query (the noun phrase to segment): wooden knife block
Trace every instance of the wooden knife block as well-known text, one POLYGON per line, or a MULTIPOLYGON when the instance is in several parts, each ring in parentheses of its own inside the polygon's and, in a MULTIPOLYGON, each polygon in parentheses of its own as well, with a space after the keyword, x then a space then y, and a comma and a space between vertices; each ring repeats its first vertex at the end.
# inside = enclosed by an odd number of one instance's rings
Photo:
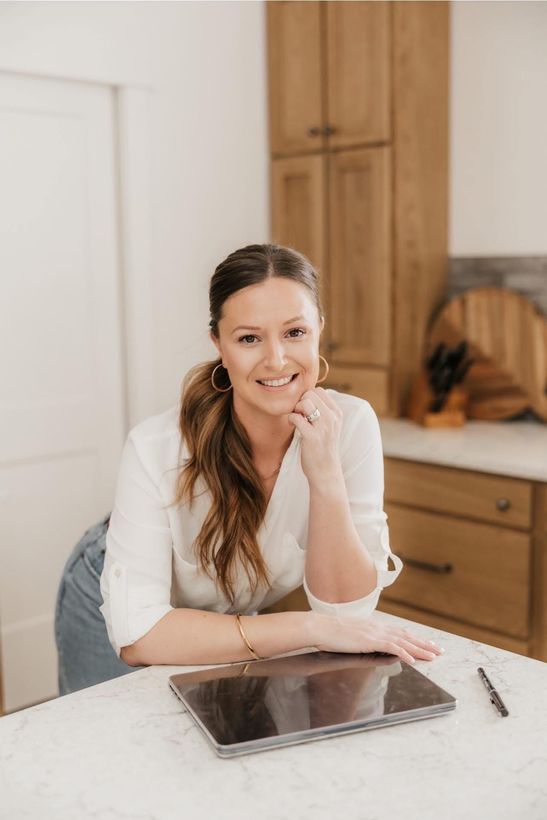
POLYGON ((428 331, 423 354, 430 355, 440 342, 452 348, 465 339, 468 344, 468 355, 473 361, 464 382, 470 396, 466 411, 467 418, 489 420, 511 419, 530 408, 542 421, 547 422, 547 319, 535 304, 508 288, 480 287, 468 290, 453 297, 436 314, 428 331))
POLYGON ((406 416, 422 426, 433 428, 440 428, 459 427, 464 425, 466 420, 465 410, 468 400, 468 393, 465 387, 460 384, 454 386, 448 394, 443 409, 438 412, 431 412, 429 408, 434 400, 435 396, 428 382, 428 375, 423 369, 416 377, 413 382, 407 408, 406 416))

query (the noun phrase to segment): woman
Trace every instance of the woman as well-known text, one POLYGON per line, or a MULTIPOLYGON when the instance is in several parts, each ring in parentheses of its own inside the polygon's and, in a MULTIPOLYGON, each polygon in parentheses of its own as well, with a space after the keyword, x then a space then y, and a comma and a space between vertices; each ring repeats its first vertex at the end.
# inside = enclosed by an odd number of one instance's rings
MULTIPOLYGON (((369 618, 377 604, 381 589, 395 581, 403 564, 390 550, 383 500, 383 465, 379 423, 369 403, 359 398, 319 387, 319 343, 324 324, 316 272, 306 258, 292 249, 274 245, 252 245, 233 252, 216 269, 210 284, 210 336, 219 358, 194 367, 185 378, 180 406, 142 422, 129 433, 122 456, 114 507, 103 546, 107 520, 74 552, 81 568, 92 565, 97 580, 103 555, 100 589, 106 633, 95 630, 88 641, 81 618, 73 621, 79 631, 66 638, 77 604, 74 594, 70 612, 59 605, 57 633, 60 650, 60 677, 67 692, 77 669, 77 683, 110 677, 150 664, 213 664, 269 656, 311 646, 330 651, 354 653, 379 651, 397 655, 403 660, 433 659, 441 650, 431 642, 369 618), (311 611, 255 615, 303 583, 311 611), (388 555, 397 568, 388 571, 388 555)), ((100 600, 96 582, 87 603, 100 600)))

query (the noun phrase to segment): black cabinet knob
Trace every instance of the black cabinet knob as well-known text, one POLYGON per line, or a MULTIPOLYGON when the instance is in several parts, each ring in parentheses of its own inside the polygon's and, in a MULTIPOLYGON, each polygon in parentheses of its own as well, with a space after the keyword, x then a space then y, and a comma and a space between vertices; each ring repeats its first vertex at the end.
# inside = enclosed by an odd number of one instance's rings
POLYGON ((510 508, 511 504, 508 498, 498 498, 496 501, 496 506, 498 510, 504 512, 508 510, 510 508))

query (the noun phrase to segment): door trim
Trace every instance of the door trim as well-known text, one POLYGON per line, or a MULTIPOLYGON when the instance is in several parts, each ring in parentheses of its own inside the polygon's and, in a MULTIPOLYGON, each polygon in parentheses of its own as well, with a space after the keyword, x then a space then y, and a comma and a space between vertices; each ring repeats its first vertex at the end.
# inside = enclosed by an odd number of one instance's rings
POLYGON ((123 314, 121 318, 124 347, 127 404, 126 409, 127 430, 155 412, 155 398, 157 394, 153 322, 152 254, 151 233, 151 142, 150 125, 152 93, 146 87, 114 86, 117 141, 119 206, 118 211, 120 238, 120 262, 123 314))

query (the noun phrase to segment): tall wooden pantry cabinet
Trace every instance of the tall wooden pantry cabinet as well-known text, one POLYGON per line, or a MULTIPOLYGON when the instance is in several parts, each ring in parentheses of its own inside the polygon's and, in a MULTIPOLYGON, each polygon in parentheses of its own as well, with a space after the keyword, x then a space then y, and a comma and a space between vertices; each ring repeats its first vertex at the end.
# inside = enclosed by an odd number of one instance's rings
POLYGON ((412 377, 420 365, 425 330, 433 310, 444 300, 447 244, 448 128, 448 57, 449 5, 442 2, 301 2, 267 2, 272 212, 272 240, 296 248, 307 255, 320 272, 326 320, 322 352, 332 367, 327 385, 368 399, 379 415, 400 415, 412 377))

